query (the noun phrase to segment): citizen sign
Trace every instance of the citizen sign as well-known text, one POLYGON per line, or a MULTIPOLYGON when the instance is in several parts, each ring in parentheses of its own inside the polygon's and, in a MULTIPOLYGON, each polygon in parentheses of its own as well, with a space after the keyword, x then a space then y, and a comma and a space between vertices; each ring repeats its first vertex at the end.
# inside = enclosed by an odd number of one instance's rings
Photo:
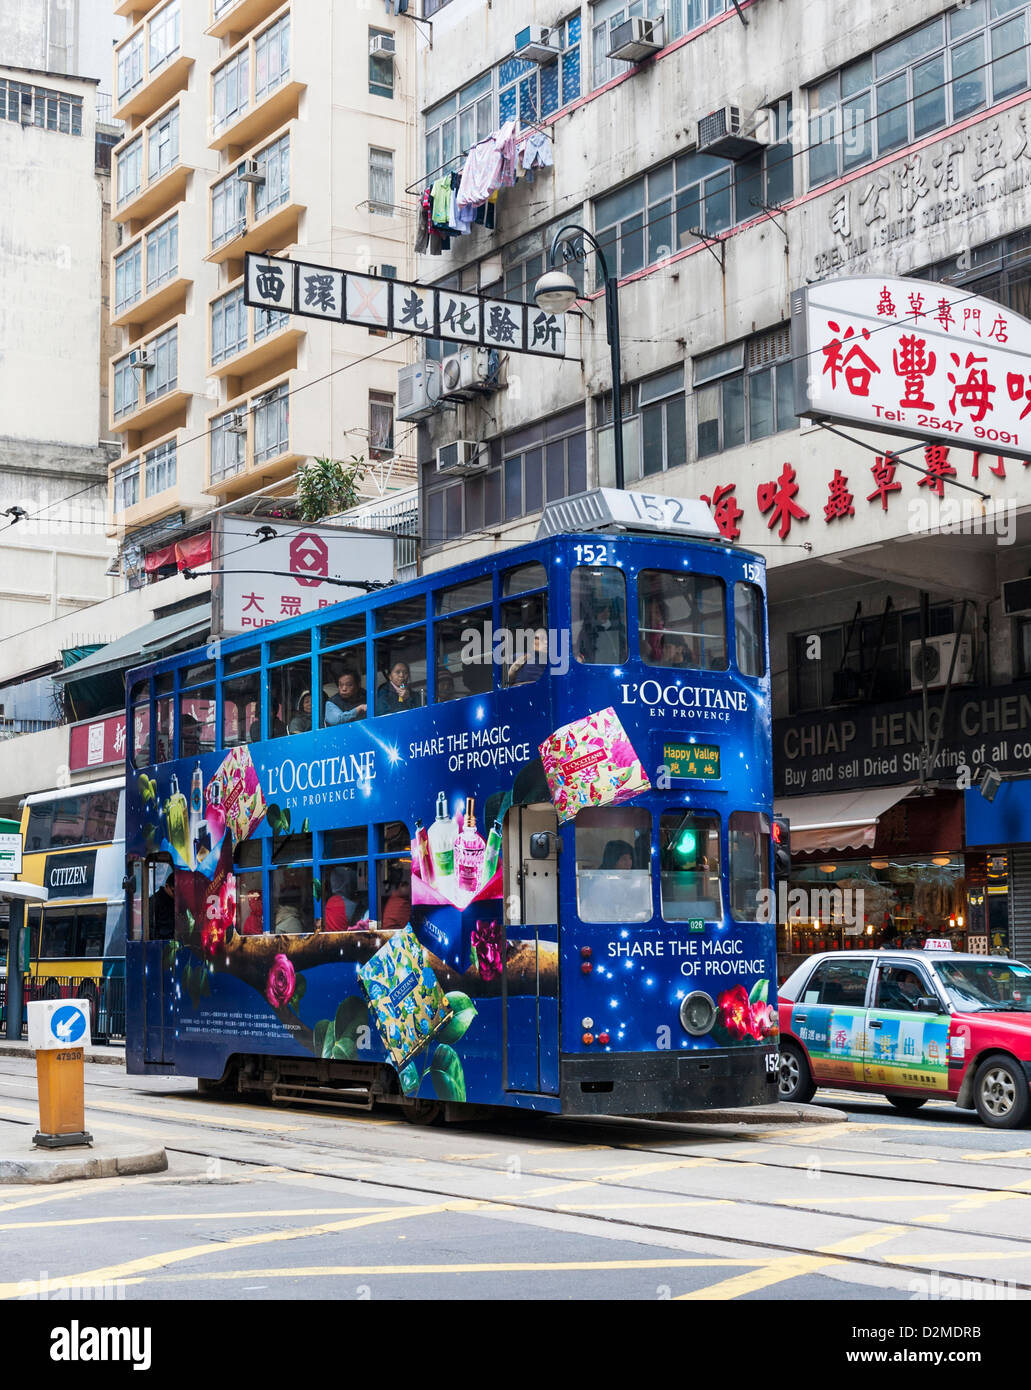
POLYGON ((44 882, 51 899, 68 898, 85 898, 93 896, 96 855, 94 851, 71 854, 52 854, 47 856, 45 867, 44 882))

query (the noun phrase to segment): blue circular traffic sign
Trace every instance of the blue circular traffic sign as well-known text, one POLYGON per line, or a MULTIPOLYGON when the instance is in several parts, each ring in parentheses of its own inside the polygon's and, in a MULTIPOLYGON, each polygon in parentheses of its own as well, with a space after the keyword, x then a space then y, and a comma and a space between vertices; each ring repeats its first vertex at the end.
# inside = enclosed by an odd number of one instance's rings
POLYGON ((52 1034, 62 1044, 73 1044, 84 1036, 86 1029, 86 1015, 82 1009, 73 1005, 64 1005, 53 1012, 50 1025, 52 1034))

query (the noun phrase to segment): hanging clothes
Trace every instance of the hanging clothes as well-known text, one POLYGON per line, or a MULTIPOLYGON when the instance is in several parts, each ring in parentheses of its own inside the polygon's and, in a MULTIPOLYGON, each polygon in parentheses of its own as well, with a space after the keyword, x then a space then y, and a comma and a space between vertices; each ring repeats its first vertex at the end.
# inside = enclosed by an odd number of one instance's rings
POLYGON ((552 144, 546 132, 542 130, 533 130, 528 136, 521 150, 521 158, 524 171, 528 171, 537 167, 541 168, 552 167, 554 163, 552 144))
POLYGON ((429 188, 423 190, 420 201, 420 208, 417 217, 417 229, 414 249, 417 254, 423 254, 429 249, 430 239, 430 229, 431 197, 429 188))
POLYGON ((431 189, 432 209, 432 220, 434 228, 443 229, 450 229, 451 183, 450 175, 444 175, 434 182, 431 189))
POLYGON ((469 151, 463 171, 457 201, 460 206, 479 206, 501 187, 514 186, 516 174, 516 152, 515 121, 509 121, 485 140, 480 142, 469 151))

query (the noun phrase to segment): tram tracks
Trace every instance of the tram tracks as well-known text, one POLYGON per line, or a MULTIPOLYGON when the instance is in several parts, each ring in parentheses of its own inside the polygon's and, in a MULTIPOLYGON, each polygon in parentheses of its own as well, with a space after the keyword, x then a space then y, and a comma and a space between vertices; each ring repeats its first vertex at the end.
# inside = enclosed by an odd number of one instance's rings
MULTIPOLYGON (((813 1245, 761 1234, 775 1214, 783 1223, 785 1204, 739 1191, 717 1198, 710 1191, 669 1187, 658 1172, 651 1184, 600 1171, 588 1178, 544 1162, 526 1168, 522 1179, 552 1185, 549 1192, 495 1194, 476 1190, 472 1199, 482 1208, 578 1221, 590 1227, 649 1238, 660 1237, 762 1251, 771 1259, 814 1255, 813 1245), (679 1223, 611 1209, 593 1209, 574 1198, 589 1193, 596 1198, 600 1189, 624 1199, 613 1206, 663 1206, 684 1214, 693 1206, 733 1206, 755 1212, 755 1221, 748 1234, 717 1232, 687 1218, 679 1223)), ((481 1183, 504 1172, 484 1154, 428 1154, 422 1161, 439 1169, 436 1175, 424 1170, 399 1177, 387 1173, 359 1175, 340 1171, 340 1165, 390 1160, 401 1166, 412 1157, 391 1151, 372 1128, 348 1137, 344 1146, 340 1129, 331 1137, 306 1132, 303 1137, 233 1128, 231 1119, 208 1111, 227 1104, 204 1100, 195 1120, 174 1120, 174 1128, 194 1124, 210 1131, 210 1143, 195 1143, 184 1134, 168 1134, 165 1147, 174 1155, 274 1171, 281 1181, 290 1175, 350 1184, 368 1193, 375 1190, 402 1195, 413 1202, 470 1197, 469 1168, 474 1168, 481 1183), (457 1178, 441 1180, 440 1170, 455 1170, 457 1178), (299 1146, 312 1155, 310 1160, 297 1157, 299 1146), (261 1155, 251 1153, 255 1141, 260 1141, 261 1155)), ((643 1161, 651 1158, 672 1160, 670 1170, 690 1169, 699 1158, 709 1170, 746 1164, 755 1168, 806 1173, 805 1165, 770 1156, 711 1152, 721 1140, 734 1145, 812 1142, 816 1147, 820 1134, 769 1134, 685 1133, 681 1140, 651 1143, 629 1138, 641 1132, 630 1120, 626 1137, 612 1132, 623 1124, 585 1120, 567 1121, 576 1130, 562 1135, 554 1122, 533 1121, 520 1132, 488 1127, 490 1139, 541 1139, 556 1147, 556 1157, 571 1151, 595 1152, 599 1147, 643 1161), (604 1139, 603 1145, 584 1143, 589 1139, 604 1139)), ((956 1182, 940 1172, 941 1165, 956 1170, 962 1159, 937 1158, 937 1175, 903 1176, 834 1168, 831 1155, 836 1152, 862 1162, 880 1155, 852 1146, 821 1152, 822 1173, 884 1186, 949 1190, 941 1201, 998 1197, 1000 1191, 1015 1200, 1031 1197, 1031 1192, 973 1182, 956 1182)), ((936 1272, 964 1280, 973 1277, 962 1256, 906 1258, 903 1254, 876 1255, 859 1252, 828 1253, 828 1263, 901 1274, 907 1272, 923 1276, 936 1272)), ((790 1206, 790 1216, 846 1221, 852 1230, 873 1234, 885 1228, 885 1217, 850 1209, 836 1214, 815 1202, 790 1206)), ((964 1243, 990 1243, 999 1257, 1028 1251, 1027 1237, 983 1228, 952 1228, 947 1234, 964 1243)), ((891 1218, 891 1231, 926 1244, 932 1232, 928 1225, 904 1215, 891 1218)), ((276 1115, 323 1120, 298 1106, 275 1110, 276 1115)), ((127 1103, 124 1111, 155 1125, 161 1122, 160 1114, 145 1115, 127 1103)), ((1014 1290, 1031 1291, 1030 1277, 1009 1279, 1014 1290)), ((92 1083, 90 1088, 124 1093, 125 1088, 109 1083, 92 1083)), ((245 1105, 248 1114, 269 1118, 265 1107, 245 1105)), ((1024 1173, 1031 1190, 1031 1169, 1007 1165, 1005 1170, 1024 1173)), ((192 1092, 168 1092, 161 1099, 179 1096, 188 1105, 192 1092)), ((0 1071, 0 1083, 25 1080, 0 1071)), ((155 1092, 132 1092, 133 1100, 155 1096, 155 1092)), ((28 1114, 14 1123, 32 1124, 35 1118, 28 1114)), ((965 1258, 984 1259, 988 1253, 971 1252, 965 1258)))

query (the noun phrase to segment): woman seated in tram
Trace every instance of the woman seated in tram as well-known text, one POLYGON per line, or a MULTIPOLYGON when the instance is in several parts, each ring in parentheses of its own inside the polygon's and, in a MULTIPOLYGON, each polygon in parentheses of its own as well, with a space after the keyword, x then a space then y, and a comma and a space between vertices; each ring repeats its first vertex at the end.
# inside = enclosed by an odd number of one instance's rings
POLYGON ((364 718, 367 712, 367 697, 357 675, 349 669, 344 669, 337 675, 337 693, 329 697, 326 703, 324 713, 324 723, 327 727, 364 718))
POLYGON ((611 840, 606 844, 600 866, 600 870, 631 870, 634 866, 633 847, 627 842, 622 840, 611 840))
POLYGON ((312 698, 310 690, 306 690, 302 694, 297 704, 295 712, 289 724, 289 734, 295 734, 312 731, 312 698))
POLYGON ((397 661, 390 667, 385 680, 376 690, 375 709, 376 715, 388 714, 421 706, 422 702, 420 692, 414 689, 411 683, 410 667, 403 661, 397 661))

